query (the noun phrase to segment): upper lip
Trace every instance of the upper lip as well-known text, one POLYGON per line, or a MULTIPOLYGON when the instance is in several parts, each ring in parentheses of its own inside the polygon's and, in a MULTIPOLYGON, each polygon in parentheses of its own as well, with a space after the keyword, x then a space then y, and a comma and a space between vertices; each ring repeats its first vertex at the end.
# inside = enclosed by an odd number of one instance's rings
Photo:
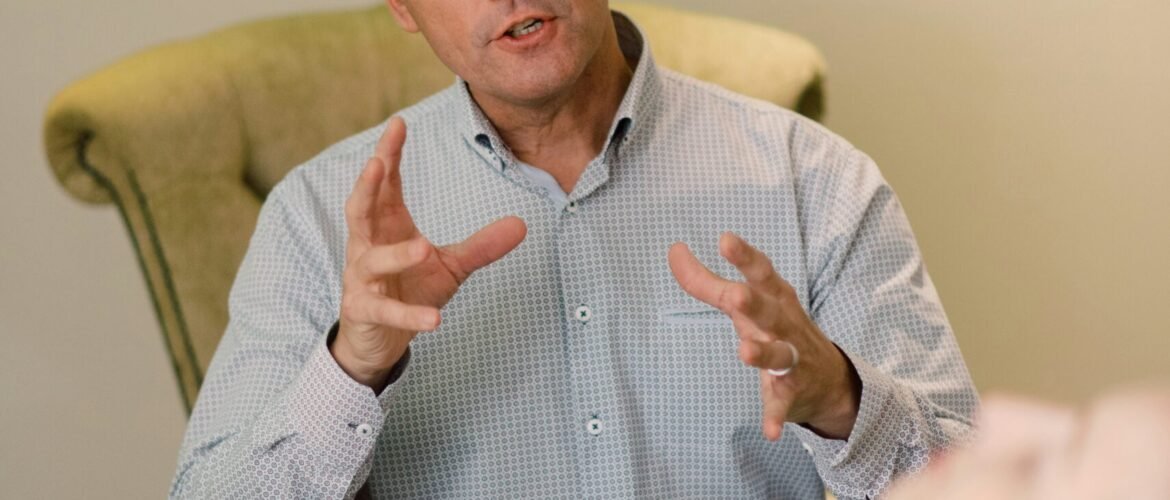
POLYGON ((544 22, 550 21, 553 17, 547 14, 533 13, 524 13, 511 16, 496 32, 493 39, 499 39, 505 36, 511 29, 515 25, 528 19, 532 19, 544 22))

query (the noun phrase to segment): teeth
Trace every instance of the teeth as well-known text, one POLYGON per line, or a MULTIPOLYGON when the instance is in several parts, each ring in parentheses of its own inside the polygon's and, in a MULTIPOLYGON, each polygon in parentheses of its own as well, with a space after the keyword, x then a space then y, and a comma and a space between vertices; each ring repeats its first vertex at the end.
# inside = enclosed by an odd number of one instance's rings
POLYGON ((509 34, 514 37, 518 37, 537 31, 542 27, 543 23, 541 20, 529 19, 516 24, 509 30, 509 34))

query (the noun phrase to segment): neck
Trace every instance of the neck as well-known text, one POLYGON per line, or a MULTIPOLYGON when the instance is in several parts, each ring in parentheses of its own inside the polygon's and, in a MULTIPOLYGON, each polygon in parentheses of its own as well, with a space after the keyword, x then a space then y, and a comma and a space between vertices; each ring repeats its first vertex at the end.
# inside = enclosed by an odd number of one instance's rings
POLYGON ((539 102, 519 104, 498 99, 470 88, 472 96, 515 156, 521 161, 547 171, 557 180, 563 190, 568 193, 591 161, 600 153, 606 142, 610 127, 632 78, 631 66, 626 60, 620 49, 612 24, 604 42, 576 82, 557 94, 539 102))

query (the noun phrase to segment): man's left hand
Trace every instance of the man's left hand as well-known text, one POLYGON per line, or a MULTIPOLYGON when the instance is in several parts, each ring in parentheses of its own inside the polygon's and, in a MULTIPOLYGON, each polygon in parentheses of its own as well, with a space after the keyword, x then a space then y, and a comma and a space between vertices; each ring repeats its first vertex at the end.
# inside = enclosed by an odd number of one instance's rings
POLYGON ((759 369, 761 394, 763 405, 763 431, 768 440, 779 440, 785 420, 803 424, 825 438, 847 439, 857 417, 862 387, 855 369, 839 348, 822 333, 802 307, 793 287, 777 273, 768 257, 735 234, 729 232, 722 235, 719 242, 719 253, 742 273, 747 282, 731 281, 718 276, 702 264, 684 243, 676 243, 669 249, 668 262, 676 280, 688 294, 718 309, 731 318, 740 340, 738 356, 746 364, 759 369), (782 376, 771 375, 767 369, 782 370, 790 367, 794 369, 782 376), (786 343, 791 344, 799 354, 799 361, 794 364, 792 351, 786 343))

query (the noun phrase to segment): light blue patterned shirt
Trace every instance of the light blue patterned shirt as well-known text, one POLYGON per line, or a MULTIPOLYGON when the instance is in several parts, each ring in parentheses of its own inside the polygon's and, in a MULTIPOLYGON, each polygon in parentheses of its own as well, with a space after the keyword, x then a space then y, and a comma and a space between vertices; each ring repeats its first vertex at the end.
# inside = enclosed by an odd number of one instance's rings
POLYGON ((384 126, 353 136, 290 173, 269 195, 230 298, 230 323, 209 370, 182 446, 171 496, 210 498, 341 498, 367 484, 374 498, 822 498, 824 484, 844 498, 875 496, 896 474, 922 467, 931 453, 965 436, 978 399, 899 202, 871 160, 842 139, 796 114, 657 67, 635 28, 618 14, 624 52, 639 63, 603 149, 567 196, 526 174, 473 102, 462 81, 400 113, 410 128, 401 167, 406 202, 423 234, 437 244, 455 243, 496 218, 516 214, 528 223, 528 237, 513 253, 473 275, 445 308, 440 329, 416 337, 397 380, 378 395, 344 375, 326 348, 327 334, 338 318, 346 238, 343 204, 384 126), (717 255, 717 238, 722 231, 734 231, 769 255, 817 324, 851 358, 863 383, 860 412, 849 440, 829 440, 791 423, 778 443, 762 437, 758 371, 736 359, 737 336, 727 318, 681 291, 667 267, 666 250, 675 240, 688 243, 700 260, 725 277, 740 279, 733 267, 717 255))

